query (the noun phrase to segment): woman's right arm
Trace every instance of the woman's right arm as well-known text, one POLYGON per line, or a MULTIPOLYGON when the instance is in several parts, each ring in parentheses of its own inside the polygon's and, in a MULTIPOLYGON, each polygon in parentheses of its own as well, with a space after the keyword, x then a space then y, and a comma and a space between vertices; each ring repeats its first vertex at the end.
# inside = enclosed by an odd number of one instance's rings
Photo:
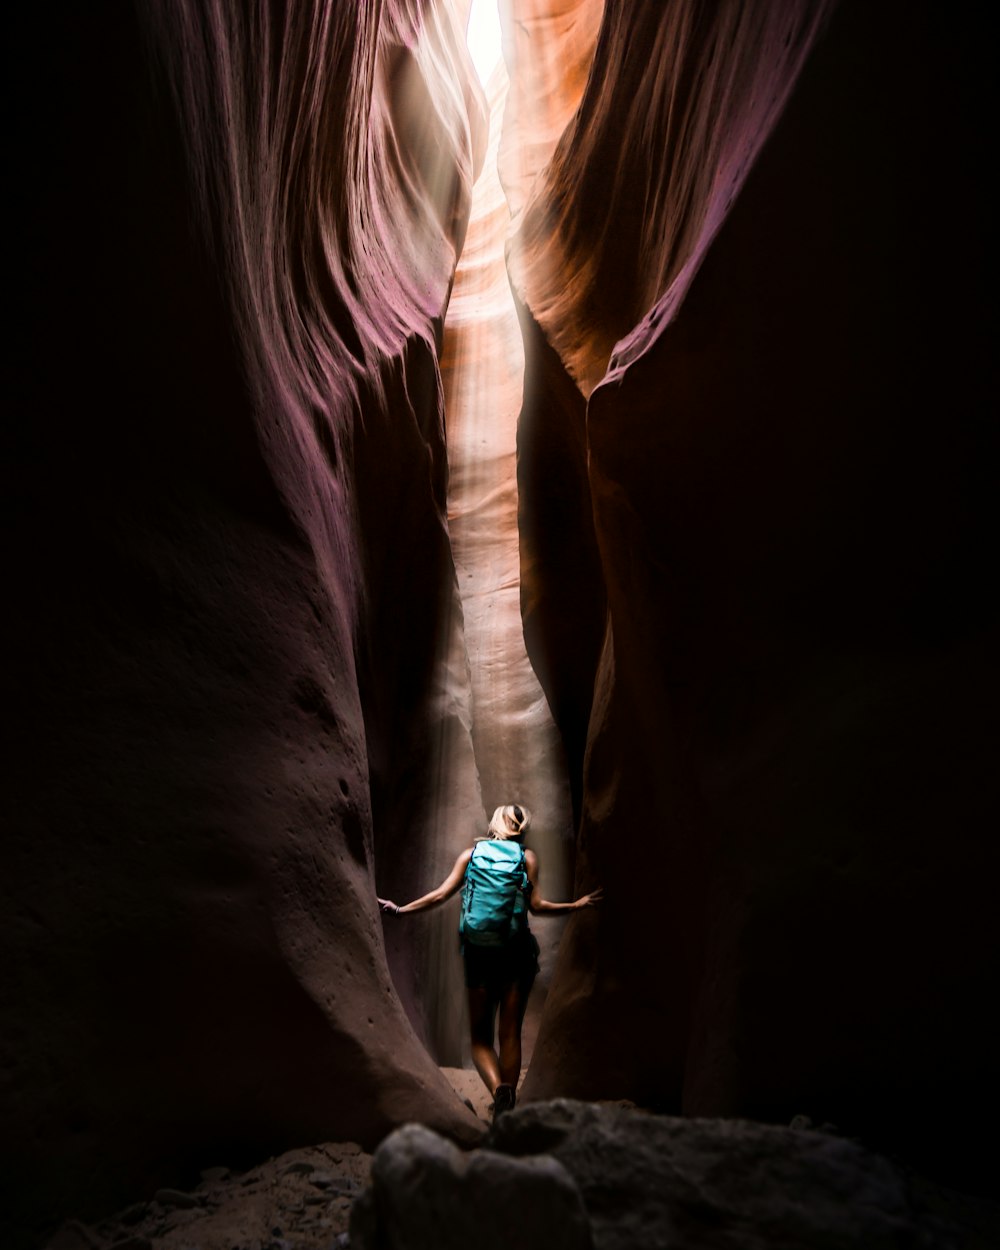
POLYGON ((538 859, 533 851, 525 850, 525 867, 531 886, 528 897, 529 910, 534 914, 557 914, 569 912, 596 905, 602 898, 604 891, 600 888, 571 902, 552 902, 541 897, 538 887, 538 859))
POLYGON ((473 849, 469 848, 459 855, 451 871, 444 881, 434 890, 407 904, 401 906, 390 900, 379 898, 378 901, 383 911, 394 914, 411 913, 430 909, 441 904, 454 894, 462 884, 473 849))

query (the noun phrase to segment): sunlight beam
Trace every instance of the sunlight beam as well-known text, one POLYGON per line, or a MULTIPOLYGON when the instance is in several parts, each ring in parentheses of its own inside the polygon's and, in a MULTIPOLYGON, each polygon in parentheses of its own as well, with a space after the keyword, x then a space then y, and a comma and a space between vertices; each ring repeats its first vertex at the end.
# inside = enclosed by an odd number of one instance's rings
POLYGON ((497 0, 473 0, 470 12, 467 30, 467 43, 471 57, 482 85, 486 89, 488 81, 501 58, 501 28, 497 4, 497 0))

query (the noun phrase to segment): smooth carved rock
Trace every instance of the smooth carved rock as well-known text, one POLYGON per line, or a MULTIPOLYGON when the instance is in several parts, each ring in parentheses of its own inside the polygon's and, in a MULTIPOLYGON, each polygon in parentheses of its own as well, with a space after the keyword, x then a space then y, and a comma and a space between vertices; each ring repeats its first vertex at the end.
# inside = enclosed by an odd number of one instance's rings
POLYGON ((454 577, 446 526, 444 421, 436 355, 485 121, 452 7, 443 0, 359 6, 324 0, 218 6, 197 0, 167 0, 82 20, 68 10, 22 22, 17 92, 47 79, 45 158, 33 124, 24 136, 26 185, 20 234, 29 260, 16 385, 24 422, 3 473, 18 530, 7 567, 13 666, 5 700, 18 739, 9 758, 12 837, 4 845, 0 1064, 7 1073, 0 1118, 11 1143, 6 1179, 15 1198, 0 1220, 87 1214, 182 1180, 201 1165, 334 1137, 375 1143, 396 1125, 418 1117, 473 1141, 481 1130, 428 1055, 390 980, 376 900, 375 863, 408 863, 400 849, 424 844, 434 745, 449 714, 433 685, 441 606, 454 577))
POLYGON ((464 1154, 444 1138, 421 1126, 408 1125, 389 1136, 372 1157, 372 1187, 355 1203, 351 1218, 351 1245, 365 1250, 508 1250, 514 1244, 521 1250, 592 1250, 589 1223, 573 1178, 562 1164, 545 1155, 519 1159, 479 1150, 464 1154))
POLYGON ((521 210, 537 175, 545 167, 580 103, 590 70, 605 0, 511 0, 501 7, 504 26, 504 55, 512 85, 504 112, 499 157, 499 173, 512 215, 516 216, 521 210))
POLYGON ((666 1110, 786 1121, 802 1109, 889 1148, 988 1186, 989 1122, 970 1112, 994 1078, 1000 1036, 985 986, 998 983, 993 818, 997 609, 988 574, 997 528, 993 358, 981 337, 994 303, 981 259, 994 248, 984 150, 989 141, 983 32, 969 19, 939 24, 929 6, 802 3, 629 5, 609 2, 582 108, 538 184, 510 248, 512 273, 531 320, 537 391, 527 398, 519 456, 529 653, 540 662, 583 798, 577 861, 581 883, 604 883, 602 908, 570 921, 523 1094, 633 1099, 666 1110), (921 239, 947 239, 948 263, 925 264, 921 239), (589 591, 554 594, 560 569, 589 591), (926 134, 956 136, 936 146, 929 176, 926 134), (602 648, 592 637, 603 593, 602 648))

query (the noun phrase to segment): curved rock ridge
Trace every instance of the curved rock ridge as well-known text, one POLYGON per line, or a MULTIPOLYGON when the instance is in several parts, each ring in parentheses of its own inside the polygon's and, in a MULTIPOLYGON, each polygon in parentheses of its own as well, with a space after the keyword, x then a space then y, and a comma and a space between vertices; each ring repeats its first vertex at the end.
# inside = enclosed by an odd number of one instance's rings
POLYGON ((421 1044, 388 975, 375 893, 411 887, 427 825, 435 737, 461 730, 435 684, 441 612, 455 583, 445 520, 446 455, 437 347, 485 132, 484 104, 450 6, 442 2, 213 4, 166 0, 126 11, 27 16, 14 84, 26 99, 48 85, 24 148, 21 238, 27 273, 15 399, 23 414, 5 488, 18 530, 7 568, 16 600, 8 713, 19 728, 8 795, 17 814, 4 865, 3 1062, 4 1172, 17 1199, 4 1216, 49 1219, 68 1209, 82 1215, 214 1156, 251 1158, 288 1145, 338 1137, 372 1145, 400 1119, 419 1118, 464 1141, 480 1132, 421 1044))
POLYGON ((509 0, 501 6, 505 58, 511 85, 505 105, 499 155, 500 178, 513 218, 522 211, 537 175, 545 168, 578 107, 588 78, 604 7, 604 0, 509 0))
POLYGON ((533 613, 530 654, 541 659, 581 796, 577 890, 604 882, 603 908, 570 921, 523 1095, 619 1097, 683 1112, 786 1120, 799 1106, 963 1179, 985 1180, 976 1091, 987 1088, 1000 1039, 982 991, 997 978, 989 783, 996 668, 988 660, 998 616, 983 579, 998 518, 987 476, 997 462, 988 419, 996 389, 983 334, 991 301, 982 258, 991 254, 990 199, 980 158, 990 99, 980 36, 966 19, 940 24, 930 8, 839 6, 644 6, 629 26, 623 5, 608 5, 587 96, 526 211, 512 257, 537 384, 521 418, 519 473, 533 613), (568 564, 577 570, 561 603, 549 574, 568 564), (947 263, 929 260, 928 240, 946 241, 947 263), (560 650, 584 622, 587 644, 560 650))
POLYGON ((783 107, 813 43, 835 5, 832 0, 795 0, 791 3, 631 5, 621 0, 608 0, 581 105, 533 189, 509 257, 513 283, 586 399, 604 374, 616 342, 630 333, 673 283, 679 299, 783 107))

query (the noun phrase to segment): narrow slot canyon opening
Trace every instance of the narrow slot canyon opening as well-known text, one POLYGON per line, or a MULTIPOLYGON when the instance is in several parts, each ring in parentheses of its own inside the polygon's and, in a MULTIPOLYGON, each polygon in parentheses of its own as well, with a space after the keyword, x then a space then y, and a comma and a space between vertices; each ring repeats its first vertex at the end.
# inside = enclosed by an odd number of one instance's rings
MULTIPOLYGON (((441 877, 474 838, 481 837, 496 806, 520 802, 533 814, 527 842, 540 858, 540 889, 546 898, 563 899, 570 887, 573 823, 565 758, 559 734, 526 651, 521 618, 516 443, 523 398, 524 348, 503 254, 512 216, 499 175, 498 156, 510 81, 501 50, 501 32, 496 0, 474 0, 468 18, 468 47, 486 98, 490 125, 484 160, 473 188, 469 221, 445 320, 441 363, 449 468, 448 523, 457 577, 457 603, 444 616, 439 683, 450 705, 463 707, 469 737, 447 731, 440 734, 435 823, 441 835, 435 859, 441 877)), ((422 920, 429 928, 424 1006, 434 1055, 445 1065, 471 1068, 461 960, 456 956, 457 900, 422 920)), ((531 994, 522 1034, 522 1073, 526 1070, 566 920, 543 918, 530 926, 540 946, 540 970, 531 994)))

